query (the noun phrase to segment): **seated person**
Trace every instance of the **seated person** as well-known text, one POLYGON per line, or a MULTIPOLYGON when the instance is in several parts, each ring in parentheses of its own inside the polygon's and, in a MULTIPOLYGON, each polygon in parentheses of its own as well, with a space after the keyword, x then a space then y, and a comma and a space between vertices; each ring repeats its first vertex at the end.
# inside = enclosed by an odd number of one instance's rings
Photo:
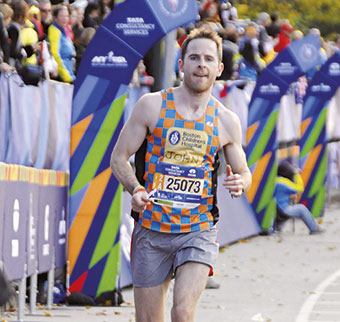
MULTIPOLYGON (((286 160, 282 160, 279 164, 278 169, 278 176, 276 180, 274 195, 276 200, 277 206, 285 215, 293 217, 300 218, 308 228, 311 234, 321 233, 321 231, 316 222, 314 218, 309 210, 306 206, 302 204, 296 203, 296 194, 301 193, 304 189, 304 185, 302 179, 300 175, 292 165, 286 160)), ((276 230, 281 230, 282 226, 278 226, 276 230)), ((283 225, 282 221, 279 225, 283 225)))

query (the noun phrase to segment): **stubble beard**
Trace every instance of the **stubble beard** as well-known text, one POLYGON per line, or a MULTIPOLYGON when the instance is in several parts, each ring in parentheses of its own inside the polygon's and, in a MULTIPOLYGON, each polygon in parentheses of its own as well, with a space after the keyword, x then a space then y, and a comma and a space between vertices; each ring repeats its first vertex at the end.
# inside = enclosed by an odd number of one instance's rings
POLYGON ((186 87, 192 92, 196 94, 201 94, 206 92, 210 90, 211 89, 214 82, 207 78, 207 81, 203 83, 200 83, 196 81, 191 78, 188 79, 184 78, 184 82, 186 87))

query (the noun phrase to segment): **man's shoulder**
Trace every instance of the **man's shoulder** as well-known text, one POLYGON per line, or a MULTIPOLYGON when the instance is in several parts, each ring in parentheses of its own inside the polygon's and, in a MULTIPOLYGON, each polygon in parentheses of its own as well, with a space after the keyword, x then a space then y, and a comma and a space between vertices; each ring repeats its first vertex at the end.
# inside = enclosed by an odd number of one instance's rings
POLYGON ((148 93, 144 94, 138 101, 138 106, 139 104, 142 108, 142 109, 146 108, 147 109, 160 107, 162 100, 162 96, 161 91, 157 91, 159 92, 148 93))
POLYGON ((236 113, 235 113, 220 102, 217 100, 216 100, 218 103, 218 114, 219 118, 222 122, 225 121, 234 122, 239 120, 239 119, 236 113))

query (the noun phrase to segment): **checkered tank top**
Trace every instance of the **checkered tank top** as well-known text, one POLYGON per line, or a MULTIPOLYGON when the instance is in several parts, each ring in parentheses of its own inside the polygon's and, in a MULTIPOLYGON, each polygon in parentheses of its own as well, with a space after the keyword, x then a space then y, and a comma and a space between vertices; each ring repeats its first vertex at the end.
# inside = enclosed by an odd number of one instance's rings
POLYGON ((186 120, 177 112, 174 103, 173 89, 162 91, 162 105, 159 119, 152 134, 148 137, 145 156, 144 186, 148 192, 153 191, 152 201, 143 212, 139 213, 138 221, 143 227, 160 232, 179 233, 202 230, 212 227, 218 221, 218 211, 216 205, 216 189, 218 158, 217 153, 221 147, 218 134, 218 103, 211 98, 204 114, 198 119, 194 121, 186 120))

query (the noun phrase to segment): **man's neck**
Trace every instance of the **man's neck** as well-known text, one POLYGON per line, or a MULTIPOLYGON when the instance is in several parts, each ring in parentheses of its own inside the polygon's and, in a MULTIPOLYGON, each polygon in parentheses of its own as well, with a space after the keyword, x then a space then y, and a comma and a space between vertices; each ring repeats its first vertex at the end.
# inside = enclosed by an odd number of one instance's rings
POLYGON ((202 116, 205 111, 211 97, 211 92, 210 90, 200 93, 194 92, 186 87, 183 83, 181 86, 174 89, 174 96, 176 109, 179 114, 186 119, 190 119, 193 120, 197 119, 202 116))

